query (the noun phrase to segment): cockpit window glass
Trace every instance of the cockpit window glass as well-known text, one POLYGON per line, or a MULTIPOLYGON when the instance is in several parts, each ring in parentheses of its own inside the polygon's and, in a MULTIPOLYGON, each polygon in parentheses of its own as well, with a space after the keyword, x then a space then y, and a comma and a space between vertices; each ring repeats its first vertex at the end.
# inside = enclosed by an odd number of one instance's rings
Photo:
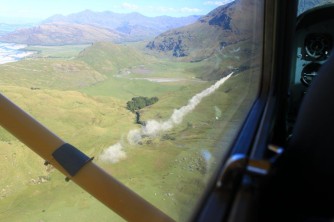
POLYGON ((298 5, 298 15, 302 14, 302 13, 311 9, 315 7, 316 7, 328 4, 333 4, 334 2, 334 0, 299 0, 298 5))
MULTIPOLYGON (((0 8, 0 91, 20 106, 56 134, 88 155, 96 157, 92 160, 120 181, 177 221, 186 221, 190 218, 213 176, 226 156, 258 94, 261 81, 262 61, 264 2, 259 0, 198 1, 129 1, 125 4, 121 1, 60 1, 56 4, 37 1, 21 1, 12 5, 9 1, 4 9, 0 8)), ((64 181, 64 177, 50 165, 44 166, 44 161, 0 127, 0 221, 121 221, 123 220, 73 183, 64 181)))

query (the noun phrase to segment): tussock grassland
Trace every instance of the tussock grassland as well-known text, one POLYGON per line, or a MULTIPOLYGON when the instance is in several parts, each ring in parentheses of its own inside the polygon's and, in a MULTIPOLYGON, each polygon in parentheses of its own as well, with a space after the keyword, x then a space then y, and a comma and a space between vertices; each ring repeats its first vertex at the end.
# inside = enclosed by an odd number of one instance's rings
POLYGON ((96 43, 91 47, 85 49, 79 54, 78 59, 85 62, 99 72, 110 76, 110 75, 118 72, 119 70, 136 65, 144 64, 152 62, 157 62, 157 59, 155 57, 144 54, 137 49, 133 47, 125 45, 120 45, 101 42, 100 43, 96 43))
POLYGON ((37 53, 32 56, 34 58, 59 58, 72 59, 78 56, 79 53, 83 50, 92 45, 66 45, 62 46, 30 46, 25 49, 28 50, 36 52, 37 53))
MULTIPOLYGON (((115 177, 178 221, 186 220, 202 194, 208 181, 225 152, 243 120, 257 92, 258 70, 253 68, 243 71, 232 77, 214 93, 202 101, 190 114, 185 117, 183 122, 171 130, 152 137, 143 138, 140 144, 130 145, 127 141, 127 132, 142 126, 135 124, 135 115, 126 109, 126 101, 135 96, 159 97, 159 102, 141 110, 141 121, 153 119, 160 121, 168 119, 174 110, 186 105, 189 99, 214 83, 214 81, 200 81, 194 78, 204 71, 200 68, 204 61, 197 63, 179 63, 165 59, 158 59, 148 55, 141 54, 137 49, 104 43, 99 43, 81 52, 78 58, 70 60, 66 58, 35 58, 0 66, 1 92, 65 140, 77 147, 88 155, 96 157, 94 161, 115 177), (121 143, 127 158, 114 164, 106 163, 98 159, 103 150, 117 143, 121 143), (135 79, 142 77, 178 77, 186 80, 170 83, 159 83, 135 79)), ((66 183, 63 176, 52 168, 43 165, 43 160, 2 129, 0 129, 0 221, 123 221, 119 217, 71 182, 66 183)))
MULTIPOLYGON (((107 209, 71 182, 64 182, 64 176, 59 175, 52 167, 44 167, 42 159, 1 129, 0 134, 0 168, 1 172, 0 189, 0 221, 36 221, 41 220, 60 221, 81 218, 86 221, 93 220, 99 215, 99 220, 110 218, 117 218, 107 209), (81 216, 80 211, 87 207, 85 212, 91 215, 81 216)), ((43 90, 33 90, 29 88, 13 86, 1 86, 1 92, 65 140, 78 147, 89 156, 97 156, 101 150, 121 137, 121 131, 115 130, 115 125, 126 130, 133 126, 133 114, 123 108, 123 102, 112 98, 92 98, 81 93, 73 91, 43 90)))
POLYGON ((13 63, 9 63, 1 65, 1 80, 0 85, 12 85, 30 88, 47 89, 59 89, 63 90, 74 89, 92 85, 98 82, 105 80, 107 77, 91 68, 90 66, 82 62, 72 60, 44 59, 29 59, 13 63))

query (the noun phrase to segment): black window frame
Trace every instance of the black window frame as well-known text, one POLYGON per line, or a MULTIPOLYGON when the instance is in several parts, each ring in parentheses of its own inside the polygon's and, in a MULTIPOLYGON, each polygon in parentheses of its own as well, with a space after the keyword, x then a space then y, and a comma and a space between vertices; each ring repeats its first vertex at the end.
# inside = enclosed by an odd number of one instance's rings
MULTIPOLYGON (((269 143, 273 143, 284 146, 286 139, 286 124, 285 124, 290 73, 290 69, 292 54, 292 43, 296 22, 297 4, 298 0, 284 1, 278 1, 264 0, 264 19, 263 46, 262 71, 262 77, 258 96, 253 105, 230 150, 229 154, 222 160, 220 170, 214 177, 215 178, 210 185, 205 196, 198 207, 196 212, 191 219, 191 221, 253 221, 256 216, 256 205, 251 206, 255 202, 249 201, 246 204, 244 198, 235 198, 245 184, 245 171, 248 159, 262 160, 270 157, 267 147, 269 143), (238 209, 244 213, 234 214, 238 209), (233 161, 235 162, 235 166, 229 166, 233 161), (222 186, 217 185, 224 181, 222 186), (245 210, 246 205, 249 209, 245 210)), ((251 197, 252 200, 257 197, 251 197)))

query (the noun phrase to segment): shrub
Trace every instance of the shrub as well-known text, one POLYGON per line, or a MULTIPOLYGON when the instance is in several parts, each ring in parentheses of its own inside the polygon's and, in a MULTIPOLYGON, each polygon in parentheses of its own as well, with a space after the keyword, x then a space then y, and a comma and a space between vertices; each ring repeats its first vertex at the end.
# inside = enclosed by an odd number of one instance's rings
POLYGON ((132 100, 127 102, 127 109, 133 112, 134 112, 143 108, 151 105, 155 103, 159 100, 157 97, 153 97, 149 98, 147 97, 143 97, 139 96, 141 97, 133 97, 132 100))

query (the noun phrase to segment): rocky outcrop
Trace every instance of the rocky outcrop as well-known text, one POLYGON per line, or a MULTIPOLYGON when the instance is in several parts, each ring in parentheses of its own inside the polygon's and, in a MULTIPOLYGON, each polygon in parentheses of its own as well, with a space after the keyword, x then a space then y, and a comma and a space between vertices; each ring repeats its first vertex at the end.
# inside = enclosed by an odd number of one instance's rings
POLYGON ((189 32, 183 32, 174 31, 167 33, 162 37, 161 41, 152 41, 148 43, 147 48, 151 49, 151 50, 155 49, 159 51, 166 52, 171 51, 173 56, 178 57, 183 57, 189 55, 189 48, 187 44, 187 42, 191 41, 192 38, 189 32))
MULTIPOLYGON (((260 7, 261 2, 248 0, 237 0, 222 6, 218 7, 199 19, 196 23, 166 32, 158 36, 146 46, 147 48, 169 56, 178 57, 186 57, 182 60, 199 61, 210 57, 216 53, 221 53, 224 48, 241 42, 250 40, 252 35, 254 36, 262 30, 257 31, 254 25, 254 13, 256 13, 255 9, 260 7)), ((259 25, 259 29, 263 26, 259 25)))
POLYGON ((214 50, 222 48, 237 41, 234 34, 239 31, 233 23, 235 15, 235 10, 238 0, 233 2, 219 7, 199 19, 196 23, 180 28, 165 32, 157 37, 152 41, 147 44, 147 48, 153 50, 164 53, 171 56, 178 57, 185 57, 190 56, 192 61, 204 59, 206 57, 211 56, 214 50))
POLYGON ((225 14, 221 14, 221 15, 215 17, 210 20, 209 21, 209 25, 216 25, 220 26, 225 30, 232 30, 231 24, 231 20, 232 18, 225 14))

